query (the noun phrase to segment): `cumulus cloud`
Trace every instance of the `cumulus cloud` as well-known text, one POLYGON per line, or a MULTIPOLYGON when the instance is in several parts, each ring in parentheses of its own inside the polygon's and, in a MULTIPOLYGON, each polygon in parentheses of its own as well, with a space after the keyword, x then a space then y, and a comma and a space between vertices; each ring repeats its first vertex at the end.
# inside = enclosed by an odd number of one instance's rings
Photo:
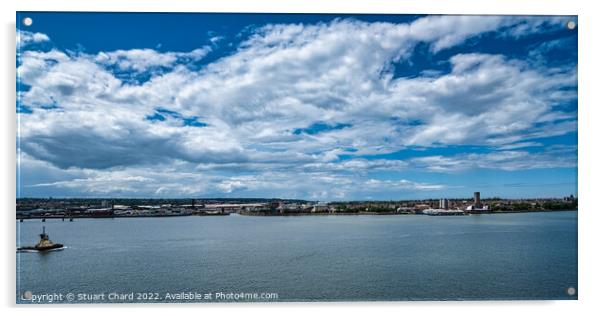
MULTIPOLYGON (((68 179, 38 183, 50 187, 87 190, 100 193, 137 191, 170 194, 257 192, 276 190, 269 182, 287 183, 290 194, 337 197, 353 195, 359 183, 366 184, 372 173, 416 168, 428 171, 450 171, 483 168, 510 170, 574 165, 573 161, 553 160, 549 153, 534 154, 522 149, 536 145, 532 139, 565 134, 576 130, 576 113, 559 109, 565 104, 576 100, 576 70, 572 65, 550 68, 499 54, 457 52, 445 61, 450 71, 424 69, 422 76, 405 76, 394 73, 395 66, 412 58, 418 45, 426 45, 434 55, 494 31, 506 37, 521 37, 562 27, 560 18, 449 16, 427 16, 408 23, 367 22, 343 20, 314 24, 269 24, 255 29, 232 53, 199 67, 187 67, 202 61, 212 48, 204 47, 187 52, 163 52, 151 49, 138 49, 72 54, 56 48, 44 51, 23 50, 17 70, 18 80, 31 88, 19 93, 19 104, 31 110, 20 119, 21 150, 33 161, 49 163, 54 169, 70 171, 68 179), (447 146, 452 145, 488 146, 499 151, 485 154, 422 157, 418 159, 383 159, 370 156, 389 154, 410 147, 447 146), (155 166, 179 166, 180 170, 162 171, 148 171, 155 166), (128 80, 124 75, 146 74, 143 80, 128 80), (151 172, 150 181, 138 181, 151 172), (534 157, 543 158, 537 164, 530 163, 534 157), (81 177, 81 171, 92 172, 91 176, 81 177), (178 187, 177 182, 192 184, 178 187)), ((438 189, 443 186, 406 180, 380 184, 402 190, 438 189)), ((36 34, 19 32, 21 41, 35 41, 36 34)), ((36 41, 49 40, 42 33, 36 41)))
POLYGON ((516 150, 505 150, 488 153, 472 153, 449 156, 430 156, 411 159, 409 163, 413 168, 420 169, 424 169, 437 172, 457 172, 466 170, 483 169, 497 169, 509 171, 532 169, 559 168, 573 168, 577 166, 576 146, 551 146, 543 151, 534 153, 532 152, 516 150))
POLYGON ((46 42, 50 41, 50 38, 45 34, 37 32, 32 32, 21 30, 17 30, 16 37, 16 43, 17 47, 24 47, 30 44, 37 43, 46 42))
POLYGON ((537 122, 544 123, 546 119, 553 122, 556 118, 546 116, 555 106, 564 102, 566 96, 557 92, 576 87, 576 74, 575 69, 556 70, 534 69, 524 62, 509 59, 500 55, 472 54, 460 54, 451 57, 452 70, 450 74, 433 79, 403 81, 399 85, 406 85, 425 101, 425 105, 438 106, 438 110, 432 116, 432 124, 416 128, 417 132, 410 140, 411 144, 426 145, 436 142, 451 144, 473 143, 498 143, 500 139, 506 139, 532 131, 537 122))
POLYGON ((212 50, 208 47, 204 47, 188 52, 161 52, 151 49, 142 49, 120 50, 109 52, 100 52, 95 57, 95 62, 106 65, 113 65, 117 67, 121 70, 132 70, 138 72, 142 72, 157 67, 167 67, 171 68, 177 62, 182 63, 191 62, 199 60, 206 56, 212 50))

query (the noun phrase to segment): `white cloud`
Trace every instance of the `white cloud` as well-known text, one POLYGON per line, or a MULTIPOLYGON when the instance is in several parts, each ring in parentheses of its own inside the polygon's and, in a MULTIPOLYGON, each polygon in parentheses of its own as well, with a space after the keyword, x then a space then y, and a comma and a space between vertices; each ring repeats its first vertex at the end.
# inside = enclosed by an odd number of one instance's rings
POLYGON ((16 43, 17 47, 24 47, 30 44, 35 43, 47 42, 51 39, 45 34, 37 32, 32 32, 21 30, 17 30, 16 33, 16 43))
POLYGON ((222 36, 214 36, 209 39, 209 41, 214 45, 218 45, 216 44, 223 40, 226 38, 222 36))
POLYGON ((511 36, 519 38, 530 34, 544 32, 551 29, 556 30, 560 28, 565 28, 567 23, 570 21, 576 22, 573 17, 555 16, 518 16, 512 18, 513 22, 503 35, 511 36))
POLYGON ((538 147, 545 146, 541 143, 535 142, 517 142, 517 143, 500 146, 498 148, 501 150, 510 150, 522 148, 531 147, 538 147))
POLYGON ((106 65, 115 65, 121 70, 132 70, 138 72, 143 72, 155 67, 173 67, 176 62, 180 61, 187 62, 200 60, 212 50, 206 46, 189 52, 161 52, 151 49, 140 49, 120 50, 109 52, 100 52, 95 57, 95 62, 106 65))
POLYGON ((446 187, 443 185, 437 184, 433 184, 421 183, 409 181, 404 179, 395 181, 391 180, 387 180, 369 179, 364 184, 368 189, 372 190, 381 191, 383 187, 404 189, 415 190, 440 190, 446 187))
POLYGON ((505 24, 509 24, 510 20, 501 16, 493 16, 487 17, 466 15, 464 16, 428 16, 415 22, 410 25, 411 36, 416 39, 427 42, 432 42, 431 47, 432 51, 436 52, 456 45, 463 42, 467 38, 483 33, 495 30, 505 24))
POLYGON ((506 150, 480 154, 482 153, 461 154, 450 156, 430 156, 410 159, 409 164, 416 170, 424 169, 436 172, 460 172, 466 170, 474 170, 475 168, 486 169, 495 169, 509 171, 552 168, 575 168, 577 164, 576 146, 550 146, 543 151, 534 153, 526 151, 512 150, 506 150))

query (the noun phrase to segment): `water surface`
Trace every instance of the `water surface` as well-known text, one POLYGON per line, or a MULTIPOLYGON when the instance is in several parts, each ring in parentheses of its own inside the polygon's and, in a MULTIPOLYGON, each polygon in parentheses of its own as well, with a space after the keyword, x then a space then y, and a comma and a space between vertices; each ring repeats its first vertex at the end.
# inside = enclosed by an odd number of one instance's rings
POLYGON ((265 217, 242 216, 94 219, 77 219, 73 222, 31 220, 16 224, 18 245, 33 245, 44 224, 52 240, 67 245, 66 250, 48 253, 17 253, 17 293, 61 293, 156 292, 161 294, 188 291, 201 293, 222 292, 277 293, 279 301, 435 300, 484 299, 575 299, 567 294, 567 287, 577 288, 577 212, 551 212, 438 217, 411 215, 376 216, 321 216, 265 217))

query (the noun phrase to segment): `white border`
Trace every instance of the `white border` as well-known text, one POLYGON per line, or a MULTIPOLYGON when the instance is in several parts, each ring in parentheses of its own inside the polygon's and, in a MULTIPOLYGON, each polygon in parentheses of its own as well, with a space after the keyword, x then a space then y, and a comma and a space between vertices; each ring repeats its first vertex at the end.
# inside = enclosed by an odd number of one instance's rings
POLYGON ((577 14, 582 7, 577 5, 577 1, 568 2, 557 0, 547 0, 543 6, 541 1, 524 0, 486 1, 467 0, 445 1, 429 0, 413 1, 367 0, 357 1, 350 0, 304 1, 292 1, 258 0, 253 1, 237 0, 203 1, 177 0, 164 1, 148 0, 143 2, 132 0, 107 0, 95 2, 79 2, 67 0, 41 1, 21 0, 17 7, 22 11, 123 11, 164 12, 273 12, 306 13, 328 12, 333 13, 426 13, 437 14, 441 13, 450 14, 547 14, 570 15, 577 14))
POLYGON ((0 299, 6 312, 22 315, 41 314, 79 315, 83 312, 87 314, 102 315, 116 311, 125 312, 143 309, 144 313, 164 314, 167 308, 174 308, 178 314, 235 313, 266 315, 330 313, 339 312, 351 315, 375 314, 480 315, 506 315, 523 314, 572 315, 589 314, 602 310, 599 297, 601 258, 598 240, 602 240, 600 232, 602 205, 595 205, 600 190, 596 180, 601 179, 600 166, 602 161, 600 146, 600 123, 601 91, 599 78, 601 71, 599 59, 602 54, 599 37, 602 11, 597 9, 595 1, 525 0, 421 0, 417 1, 373 0, 352 1, 348 0, 299 1, 295 0, 224 0, 210 1, 176 0, 157 1, 153 0, 111 0, 97 1, 53 0, 0 1, 2 22, 2 43, 0 51, 3 72, 0 78, 0 86, 2 90, 1 137, 2 147, 1 186, 3 246, 1 265, 3 274, 0 299), (579 15, 579 29, 579 272, 579 301, 457 302, 331 303, 167 305, 132 305, 126 306, 100 305, 81 307, 42 307, 26 308, 15 305, 15 227, 14 223, 15 191, 15 131, 16 127, 15 102, 15 11, 131 11, 154 12, 259 12, 394 13, 469 14, 508 14, 579 15))

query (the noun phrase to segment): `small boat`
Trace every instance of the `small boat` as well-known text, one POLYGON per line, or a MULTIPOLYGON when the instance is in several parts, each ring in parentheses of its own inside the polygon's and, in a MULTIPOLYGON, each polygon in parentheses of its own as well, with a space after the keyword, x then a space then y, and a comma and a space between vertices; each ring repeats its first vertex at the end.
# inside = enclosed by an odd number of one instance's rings
POLYGON ((64 247, 63 244, 56 243, 56 244, 52 242, 49 238, 48 234, 45 233, 45 227, 43 227, 43 232, 39 235, 40 237, 40 241, 34 246, 19 247, 17 250, 20 251, 34 250, 37 251, 47 251, 55 249, 61 249, 64 247))

